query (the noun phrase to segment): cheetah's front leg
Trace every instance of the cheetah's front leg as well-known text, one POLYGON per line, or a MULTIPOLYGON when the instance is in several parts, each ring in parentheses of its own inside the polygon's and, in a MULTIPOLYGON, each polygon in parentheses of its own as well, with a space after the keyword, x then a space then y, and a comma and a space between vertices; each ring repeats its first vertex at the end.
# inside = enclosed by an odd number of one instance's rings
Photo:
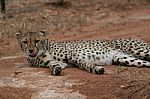
POLYGON ((47 66, 49 67, 52 74, 56 76, 61 74, 62 70, 67 66, 67 64, 60 61, 52 60, 48 60, 45 65, 49 65, 47 66))
POLYGON ((82 50, 78 49, 74 51, 73 49, 72 54, 71 63, 75 65, 81 69, 85 70, 91 73, 100 74, 104 74, 105 71, 103 67, 101 66, 105 64, 101 64, 94 59, 96 56, 94 56, 94 58, 92 53, 87 55, 85 54, 90 52, 86 52, 86 50, 82 50), (89 58, 90 56, 90 60, 89 58))
POLYGON ((49 67, 52 74, 56 76, 61 74, 62 70, 67 66, 67 64, 60 61, 55 60, 50 58, 49 55, 43 55, 46 57, 40 57, 41 60, 43 60, 44 64, 43 63, 44 67, 49 67))
POLYGON ((91 73, 100 74, 104 74, 105 70, 104 70, 103 66, 101 66, 94 64, 90 64, 87 62, 80 59, 81 60, 72 60, 73 63, 75 63, 75 65, 79 67, 79 68, 87 71, 91 73))

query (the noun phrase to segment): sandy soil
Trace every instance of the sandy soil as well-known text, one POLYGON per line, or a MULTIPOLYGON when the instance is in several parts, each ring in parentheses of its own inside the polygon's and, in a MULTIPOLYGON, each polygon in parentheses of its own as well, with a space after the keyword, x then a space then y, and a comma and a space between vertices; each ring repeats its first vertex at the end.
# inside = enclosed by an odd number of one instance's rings
MULTIPOLYGON (((31 67, 25 59, 16 40, 13 36, 13 34, 11 38, 6 38, 8 39, 0 43, 0 99, 65 99, 125 99, 150 99, 150 68, 121 67, 123 66, 105 66, 106 73, 103 75, 97 75, 86 72, 77 68, 66 68, 63 72, 61 76, 52 76, 47 68, 39 68, 31 67)), ((12 22, 16 22, 12 24, 19 24, 16 21, 21 22, 24 17, 26 22, 32 22, 36 24, 39 23, 40 27, 36 25, 26 29, 29 30, 35 28, 43 29, 47 29, 49 33, 49 38, 62 41, 62 40, 99 39, 108 39, 129 38, 129 37, 142 39, 146 42, 150 44, 150 11, 149 7, 145 6, 134 6, 128 5, 129 8, 118 9, 114 8, 109 9, 108 6, 103 7, 98 4, 95 5, 95 2, 91 2, 90 6, 88 0, 83 0, 80 5, 75 3, 71 6, 67 6, 67 8, 60 7, 56 5, 48 7, 51 3, 41 4, 40 0, 35 1, 37 2, 32 2, 33 6, 29 5, 35 10, 24 12, 27 10, 21 10, 22 12, 18 11, 19 8, 26 9, 24 2, 17 5, 18 6, 8 5, 14 7, 12 10, 8 9, 9 15, 8 13, 9 18, 4 21, 0 21, 2 26, 10 24, 12 22), (47 24, 41 24, 50 18, 46 15, 54 14, 56 10, 59 20, 50 21, 52 22, 61 24, 48 24, 51 26, 47 26, 47 24), (65 17, 61 18, 60 13, 62 16, 66 15, 70 16, 64 21, 65 17), (76 17, 80 17, 80 21, 76 21, 76 17), (69 23, 71 20, 74 23, 69 23), (64 22, 68 21, 68 24, 64 22), (16 12, 14 15, 14 11, 16 12), (83 15, 82 17, 79 15, 83 15)), ((8 26, 13 32, 18 28, 8 26)), ((5 36, 2 40, 6 39, 5 36)), ((16 27, 20 25, 16 25, 16 27)), ((8 32, 7 30, 4 32, 8 32)))

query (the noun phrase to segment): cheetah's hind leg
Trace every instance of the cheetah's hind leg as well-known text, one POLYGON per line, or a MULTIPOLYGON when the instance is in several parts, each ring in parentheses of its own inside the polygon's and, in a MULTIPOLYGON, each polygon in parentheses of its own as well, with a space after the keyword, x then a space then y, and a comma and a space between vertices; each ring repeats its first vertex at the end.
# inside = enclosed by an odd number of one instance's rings
POLYGON ((149 61, 150 63, 150 49, 138 48, 133 48, 135 49, 130 49, 130 53, 134 55, 134 56, 143 60, 149 61))
POLYGON ((128 66, 141 67, 150 67, 150 62, 136 58, 133 56, 126 54, 122 55, 116 55, 114 56, 112 61, 114 62, 112 63, 119 65, 128 66))

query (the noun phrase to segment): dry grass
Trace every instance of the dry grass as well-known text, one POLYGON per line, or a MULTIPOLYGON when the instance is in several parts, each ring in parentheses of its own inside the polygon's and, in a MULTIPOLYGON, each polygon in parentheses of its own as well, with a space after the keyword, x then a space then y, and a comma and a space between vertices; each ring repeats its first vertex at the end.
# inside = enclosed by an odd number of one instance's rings
MULTIPOLYGON (((84 25, 88 25, 97 23, 102 24, 103 24, 103 20, 101 20, 101 17, 105 17, 107 14, 109 12, 113 9, 119 9, 119 7, 123 7, 130 4, 147 4, 145 1, 137 0, 132 1, 128 0, 121 0, 123 1, 117 0, 112 0, 110 3, 110 0, 83 0, 85 1, 79 0, 65 0, 66 4, 66 7, 58 5, 54 5, 56 4, 53 2, 57 2, 60 0, 13 0, 15 1, 11 0, 6 2, 7 12, 5 20, 1 20, 0 23, 0 41, 2 41, 7 38, 13 37, 15 33, 16 32, 20 30, 24 31, 45 29, 49 31, 49 32, 53 34, 61 32, 64 33, 69 30, 75 27, 80 27, 84 25), (94 10, 91 13, 91 10, 89 12, 89 8, 90 9, 94 10)), ((109 24, 113 24, 113 22, 108 22, 107 25, 109 24)), ((150 1, 145 0, 148 2, 150 1)))
POLYGON ((1 26, 0 33, 0 38, 2 42, 5 38, 8 38, 14 36, 15 32, 19 31, 20 30, 24 31, 44 29, 49 30, 49 32, 60 31, 64 31, 69 29, 73 27, 84 25, 91 23, 91 19, 90 21, 87 15, 86 17, 85 15, 81 13, 76 15, 72 11, 68 11, 71 9, 67 9, 62 7, 52 7, 57 5, 50 5, 54 3, 52 1, 52 3, 41 1, 43 0, 27 0, 19 1, 15 0, 17 1, 11 1, 7 3, 7 14, 5 15, 5 19, 1 20, 0 23, 0 28, 1 26))

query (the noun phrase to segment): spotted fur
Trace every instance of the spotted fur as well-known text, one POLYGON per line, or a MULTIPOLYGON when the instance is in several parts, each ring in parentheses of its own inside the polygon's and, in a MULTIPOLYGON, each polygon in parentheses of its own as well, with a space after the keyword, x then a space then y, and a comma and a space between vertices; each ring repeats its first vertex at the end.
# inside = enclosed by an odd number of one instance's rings
POLYGON ((137 39, 121 39, 109 41, 107 40, 89 40, 85 41, 81 40, 75 41, 68 41, 60 42, 49 40, 46 37, 46 31, 41 31, 37 32, 29 32, 24 34, 24 35, 20 32, 16 34, 17 39, 24 53, 26 54, 28 62, 35 66, 42 67, 48 67, 54 76, 55 75, 60 75, 62 70, 67 67, 68 63, 87 71, 92 73, 99 74, 103 74, 105 71, 103 67, 102 66, 106 65, 110 65, 114 64, 126 66, 146 67, 150 67, 150 49, 149 45, 141 40, 137 39))

